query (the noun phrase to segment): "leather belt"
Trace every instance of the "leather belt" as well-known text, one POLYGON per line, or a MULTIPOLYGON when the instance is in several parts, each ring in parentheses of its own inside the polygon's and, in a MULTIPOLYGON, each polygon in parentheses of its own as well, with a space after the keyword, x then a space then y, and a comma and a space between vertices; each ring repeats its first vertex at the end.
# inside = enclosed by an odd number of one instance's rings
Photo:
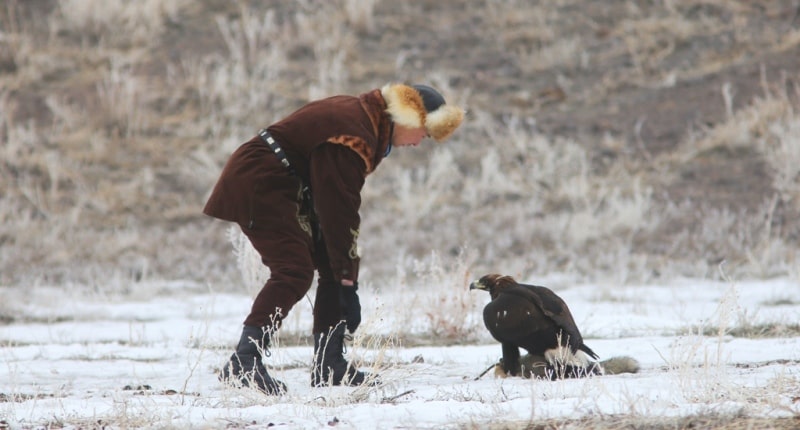
MULTIPOLYGON (((285 152, 278 143, 265 128, 258 132, 260 139, 269 146, 283 166, 293 175, 297 177, 301 183, 302 202, 300 211, 303 213, 308 213, 311 220, 311 234, 315 242, 321 238, 316 214, 314 210, 313 199, 310 187, 302 177, 298 175, 286 156, 285 152)), ((253 222, 251 219, 249 228, 253 228, 253 222)))
POLYGON ((293 175, 297 175, 294 169, 291 165, 289 161, 284 152, 278 143, 271 135, 266 128, 259 130, 258 134, 262 141, 268 145, 272 150, 276 156, 283 166, 287 168, 293 175))

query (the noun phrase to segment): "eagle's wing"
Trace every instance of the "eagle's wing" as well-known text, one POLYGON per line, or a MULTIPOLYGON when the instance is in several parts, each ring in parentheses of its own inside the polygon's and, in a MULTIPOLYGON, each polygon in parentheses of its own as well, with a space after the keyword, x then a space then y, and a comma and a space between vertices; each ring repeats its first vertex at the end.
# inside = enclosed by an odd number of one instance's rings
POLYGON ((562 339, 563 342, 568 340, 569 345, 574 349, 578 349, 583 343, 582 337, 568 307, 564 301, 550 289, 545 287, 523 284, 518 284, 519 288, 507 288, 505 292, 517 295, 533 303, 562 330, 563 334, 568 339, 562 339))
POLYGON ((529 337, 548 328, 552 323, 542 313, 538 305, 521 298, 519 294, 506 294, 507 290, 505 290, 484 307, 484 322, 487 328, 494 338, 502 343, 512 343, 516 345, 526 344, 529 337))

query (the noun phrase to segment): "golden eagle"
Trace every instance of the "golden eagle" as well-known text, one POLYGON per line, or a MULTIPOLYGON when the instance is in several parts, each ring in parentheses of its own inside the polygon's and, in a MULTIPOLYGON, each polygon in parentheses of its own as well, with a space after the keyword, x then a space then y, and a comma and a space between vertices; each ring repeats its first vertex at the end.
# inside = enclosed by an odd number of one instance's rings
POLYGON ((484 307, 483 316, 485 325, 491 334, 502 346, 502 371, 515 377, 524 371, 520 361, 519 347, 527 350, 530 356, 545 357, 548 375, 552 378, 575 377, 602 373, 602 369, 588 358, 598 359, 597 354, 584 344, 583 339, 565 302, 551 290, 545 287, 517 283, 512 277, 495 274, 489 274, 470 284, 470 290, 475 289, 489 291, 492 300, 484 307))

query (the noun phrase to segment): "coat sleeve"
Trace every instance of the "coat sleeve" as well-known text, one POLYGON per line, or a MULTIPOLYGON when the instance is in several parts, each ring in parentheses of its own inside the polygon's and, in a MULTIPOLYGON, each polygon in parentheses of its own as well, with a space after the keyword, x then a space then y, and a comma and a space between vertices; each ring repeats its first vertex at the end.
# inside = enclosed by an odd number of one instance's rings
POLYGON ((310 166, 310 183, 313 195, 315 209, 327 249, 332 271, 336 280, 346 279, 357 280, 360 259, 357 244, 360 226, 360 216, 361 192, 365 179, 365 163, 356 152, 345 146, 333 144, 322 144, 312 152, 310 166))

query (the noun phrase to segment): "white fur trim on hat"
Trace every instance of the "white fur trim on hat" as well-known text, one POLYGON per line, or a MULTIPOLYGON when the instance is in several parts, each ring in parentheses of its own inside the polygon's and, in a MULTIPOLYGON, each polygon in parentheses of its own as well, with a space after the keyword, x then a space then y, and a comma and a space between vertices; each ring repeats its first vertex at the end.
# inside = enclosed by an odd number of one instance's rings
POLYGON ((421 97, 417 91, 412 87, 400 84, 387 84, 381 89, 381 93, 387 104, 387 111, 390 115, 395 123, 410 128, 420 128, 425 122, 425 118, 427 114, 421 97))
POLYGON ((428 112, 425 123, 428 134, 438 142, 440 142, 450 137, 463 121, 464 111, 460 108, 455 106, 444 104, 432 112, 428 112))
POLYGON ((418 128, 424 125, 429 135, 437 141, 440 142, 448 138, 459 126, 463 122, 464 112, 460 107, 444 104, 432 112, 427 112, 420 94, 412 87, 400 84, 388 84, 381 88, 381 93, 387 104, 387 111, 396 124, 411 128, 418 128))

